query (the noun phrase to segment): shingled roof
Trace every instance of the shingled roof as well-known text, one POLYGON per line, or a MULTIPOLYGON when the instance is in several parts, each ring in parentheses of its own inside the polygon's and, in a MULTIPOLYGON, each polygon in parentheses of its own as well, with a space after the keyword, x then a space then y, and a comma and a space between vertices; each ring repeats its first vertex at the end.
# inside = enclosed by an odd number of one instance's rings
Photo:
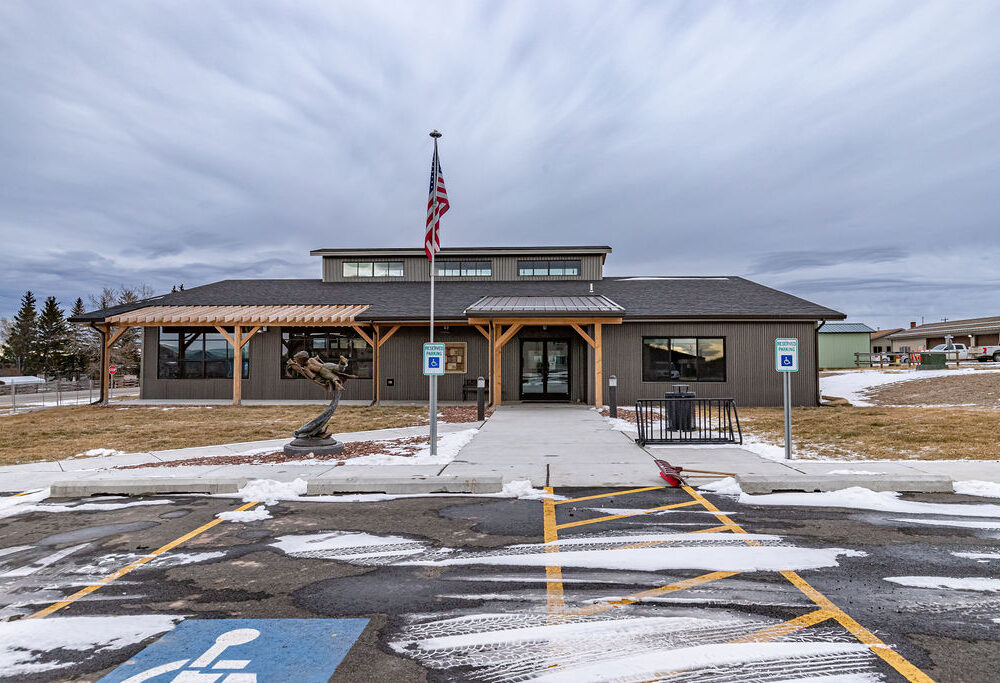
MULTIPOLYGON (((739 277, 609 277, 593 281, 436 281, 436 317, 442 320, 465 320, 468 307, 486 296, 532 297, 567 297, 598 296, 607 298, 624 308, 624 319, 763 319, 842 320, 847 316, 837 311, 739 277)), ((315 279, 253 279, 249 280, 225 280, 89 313, 73 318, 72 322, 100 322, 112 315, 151 306, 235 305, 368 305, 369 309, 356 317, 358 321, 426 320, 429 315, 429 282, 325 282, 315 279)))

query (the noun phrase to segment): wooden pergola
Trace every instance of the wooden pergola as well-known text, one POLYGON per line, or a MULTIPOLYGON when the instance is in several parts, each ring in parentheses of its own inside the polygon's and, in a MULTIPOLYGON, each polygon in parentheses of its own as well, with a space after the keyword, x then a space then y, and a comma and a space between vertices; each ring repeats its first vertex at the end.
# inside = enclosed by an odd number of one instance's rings
POLYGON ((213 327, 232 345, 234 352, 233 375, 233 405, 240 405, 242 397, 241 351, 264 326, 308 326, 312 327, 339 326, 351 327, 375 350, 376 343, 355 320, 356 316, 368 309, 370 305, 331 305, 247 305, 150 306, 110 316, 102 323, 95 324, 105 337, 102 352, 102 373, 101 393, 102 401, 107 401, 109 377, 106 369, 110 362, 111 347, 131 327, 213 327), (231 335, 227 330, 228 326, 234 330, 231 335))
POLYGON ((469 318, 468 323, 476 327, 487 339, 491 346, 489 374, 492 400, 494 405, 500 405, 502 401, 502 349, 525 326, 551 325, 556 326, 569 326, 575 330, 594 352, 594 404, 600 409, 603 405, 603 326, 609 324, 622 324, 622 317, 521 317, 499 318, 469 318), (588 326, 592 327, 592 335, 584 330, 588 326))

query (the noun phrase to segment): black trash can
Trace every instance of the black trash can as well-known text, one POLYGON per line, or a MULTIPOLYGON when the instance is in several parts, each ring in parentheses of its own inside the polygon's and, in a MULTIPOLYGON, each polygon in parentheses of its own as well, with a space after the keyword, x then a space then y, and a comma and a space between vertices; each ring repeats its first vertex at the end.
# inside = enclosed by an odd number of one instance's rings
POLYGON ((665 394, 667 401, 668 422, 672 431, 692 431, 694 427, 694 404, 695 392, 689 390, 689 385, 678 384, 673 386, 673 391, 665 394))

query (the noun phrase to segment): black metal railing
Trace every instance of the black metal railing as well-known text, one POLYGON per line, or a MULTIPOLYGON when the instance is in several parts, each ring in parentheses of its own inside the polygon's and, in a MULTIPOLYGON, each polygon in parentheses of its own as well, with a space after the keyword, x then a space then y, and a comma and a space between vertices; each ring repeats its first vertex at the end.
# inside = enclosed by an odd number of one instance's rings
POLYGON ((665 399, 638 399, 636 403, 636 414, 638 429, 637 443, 641 446, 648 444, 703 444, 742 443, 742 434, 734 398, 700 398, 680 396, 674 397, 668 395, 665 399))

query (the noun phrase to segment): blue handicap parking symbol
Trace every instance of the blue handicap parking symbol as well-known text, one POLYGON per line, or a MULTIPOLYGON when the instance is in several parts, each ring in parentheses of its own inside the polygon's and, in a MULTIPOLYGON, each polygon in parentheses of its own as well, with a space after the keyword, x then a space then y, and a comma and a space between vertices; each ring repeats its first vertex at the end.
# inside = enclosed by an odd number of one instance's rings
POLYGON ((430 356, 432 357, 428 357, 428 368, 440 368, 440 357, 434 356, 430 356))
POLYGON ((786 354, 782 354, 780 358, 780 362, 782 367, 793 367, 793 356, 786 354))
POLYGON ((100 683, 176 682, 213 681, 220 683, 268 683, 272 681, 327 682, 367 625, 369 619, 195 619, 185 621, 100 680, 100 683))

